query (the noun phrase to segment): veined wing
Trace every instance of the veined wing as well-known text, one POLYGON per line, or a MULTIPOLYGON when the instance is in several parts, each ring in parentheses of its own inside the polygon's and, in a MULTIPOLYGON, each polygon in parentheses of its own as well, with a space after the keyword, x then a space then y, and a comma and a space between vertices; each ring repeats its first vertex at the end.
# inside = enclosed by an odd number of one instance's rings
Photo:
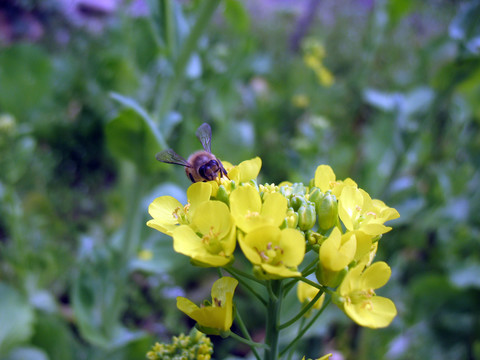
POLYGON ((167 149, 156 154, 156 156, 155 156, 158 161, 166 163, 179 165, 187 167, 192 167, 192 165, 186 160, 171 149, 167 149))
POLYGON ((210 125, 206 123, 204 123, 197 129, 196 134, 197 138, 198 138, 202 145, 205 151, 211 153, 211 140, 212 134, 210 125))

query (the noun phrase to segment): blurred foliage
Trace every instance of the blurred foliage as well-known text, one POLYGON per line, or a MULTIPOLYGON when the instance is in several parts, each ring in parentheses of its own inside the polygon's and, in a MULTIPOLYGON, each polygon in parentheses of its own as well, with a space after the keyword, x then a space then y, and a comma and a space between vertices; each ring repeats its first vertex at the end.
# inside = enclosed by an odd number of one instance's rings
MULTIPOLYGON (((185 157, 200 146, 193 133, 202 122, 209 122, 213 129, 213 150, 220 158, 235 163, 257 155, 263 158, 263 178, 278 182, 288 179, 306 182, 318 164, 329 163, 340 177, 352 177, 368 192, 399 210, 401 215, 378 257, 388 259, 393 269, 392 280, 383 292, 396 302, 400 315, 388 329, 373 331, 350 324, 341 314, 333 312, 303 339, 298 358, 338 351, 347 359, 480 359, 480 187, 480 5, 478 1, 403 0, 294 2, 223 0, 211 21, 202 1, 129 1, 114 10, 84 7, 68 13, 55 1, 20 1, 0 6, 0 30, 11 36, 0 38, 0 320, 0 359, 141 359, 156 340, 164 341, 193 325, 174 309, 175 297, 188 291, 191 298, 205 298, 215 274, 193 268, 182 255, 174 255, 170 242, 145 226, 147 205, 155 197, 168 194, 179 198, 189 182, 181 168, 154 162, 154 155, 167 145, 185 157), (296 31, 325 51, 320 63, 336 78, 331 86, 324 85, 304 60, 305 52, 292 35, 296 31), (316 15, 309 20, 305 15, 314 10, 316 15)), ((246 349, 229 340, 215 340, 215 358, 245 357, 246 349)), ((262 313, 244 320, 255 336, 262 336, 262 313)), ((236 305, 251 312, 248 298, 240 290, 236 305)), ((285 310, 286 319, 295 313, 295 298, 285 310)))

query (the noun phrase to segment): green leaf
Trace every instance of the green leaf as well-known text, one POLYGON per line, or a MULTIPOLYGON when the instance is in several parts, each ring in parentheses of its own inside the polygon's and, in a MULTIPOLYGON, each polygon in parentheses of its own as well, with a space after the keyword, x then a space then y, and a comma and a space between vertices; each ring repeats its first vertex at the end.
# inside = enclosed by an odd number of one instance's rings
POLYGON ((232 27, 236 30, 240 32, 245 32, 249 29, 250 25, 250 20, 249 15, 247 11, 241 1, 235 0, 225 0, 225 8, 224 13, 225 17, 232 27))
POLYGON ((387 8, 390 19, 390 22, 394 25, 406 15, 411 11, 414 5, 414 0, 390 0, 387 4, 387 8))
POLYGON ((74 349, 74 341, 71 333, 68 324, 56 315, 47 314, 40 312, 35 325, 35 332, 32 338, 32 344, 44 350, 48 355, 50 359, 54 359, 69 360, 73 359, 74 349))
POLYGON ((121 111, 117 117, 112 120, 107 124, 105 128, 107 144, 111 152, 117 157, 134 163, 141 173, 151 173, 160 168, 155 158, 155 154, 163 148, 158 142, 158 138, 152 133, 152 129, 140 114, 131 108, 121 111))
POLYGON ((142 331, 131 331, 125 328, 120 322, 121 314, 124 308, 124 296, 126 288, 126 269, 122 268, 121 260, 121 253, 103 248, 97 250, 92 254, 92 258, 83 260, 73 287, 72 302, 75 317, 82 336, 92 344, 106 350, 112 350, 125 346, 130 342, 145 336, 142 331))
POLYGON ((32 308, 26 299, 15 289, 5 284, 0 283, 0 357, 19 344, 29 339, 32 333, 32 325, 34 318, 34 313, 32 308))
POLYGON ((471 77, 475 75, 480 69, 480 58, 472 56, 463 59, 459 59, 455 61, 448 63, 441 68, 436 75, 433 83, 434 87, 442 91, 447 91, 453 89, 457 86, 462 84, 466 81, 468 82, 471 77))

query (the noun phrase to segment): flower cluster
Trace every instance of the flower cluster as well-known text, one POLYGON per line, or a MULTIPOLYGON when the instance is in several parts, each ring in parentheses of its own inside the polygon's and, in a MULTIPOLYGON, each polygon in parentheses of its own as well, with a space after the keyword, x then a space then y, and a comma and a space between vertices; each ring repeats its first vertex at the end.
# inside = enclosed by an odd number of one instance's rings
POLYGON ((179 336, 174 336, 171 344, 164 344, 156 343, 146 355, 147 359, 152 360, 210 360, 213 353, 213 345, 208 337, 197 330, 193 329, 189 335, 182 334, 179 336))
MULTIPOLYGON (((187 191, 188 203, 184 205, 172 197, 165 196, 155 199, 148 209, 152 219, 146 224, 172 237, 174 250, 190 257, 193 264, 205 267, 220 267, 231 268, 234 263, 234 252, 239 248, 245 257, 251 262, 253 274, 262 281, 289 278, 302 278, 314 272, 318 281, 318 289, 299 288, 298 292, 300 301, 311 301, 319 290, 329 290, 333 300, 348 316, 360 325, 374 328, 387 326, 396 315, 395 305, 388 299, 376 296, 374 290, 384 285, 390 277, 390 269, 384 261, 372 264, 381 236, 392 229, 384 223, 400 216, 396 210, 387 206, 380 200, 373 199, 351 179, 338 180, 330 166, 320 164, 308 186, 299 183, 257 184, 256 179, 262 166, 259 157, 234 166, 224 161, 229 176, 214 181, 193 183, 187 191), (308 251, 316 252, 316 263, 300 272, 299 267, 308 251)), ((178 303, 179 308, 207 328, 213 327, 203 316, 214 318, 204 314, 200 316, 201 309, 185 298, 178 303)), ((231 311, 226 318, 220 319, 223 315, 218 315, 214 327, 224 332, 231 324, 231 311)), ((226 297, 221 306, 206 308, 213 313, 221 310, 231 299, 226 297)), ((320 298, 314 308, 319 308, 324 298, 320 298)), ((234 285, 230 292, 233 297, 234 285)))

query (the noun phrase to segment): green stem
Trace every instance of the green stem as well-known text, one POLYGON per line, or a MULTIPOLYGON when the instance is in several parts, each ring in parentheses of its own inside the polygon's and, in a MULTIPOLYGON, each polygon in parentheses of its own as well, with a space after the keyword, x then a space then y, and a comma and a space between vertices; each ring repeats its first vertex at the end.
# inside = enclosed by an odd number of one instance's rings
POLYGON ((318 291, 314 298, 305 306, 301 309, 299 313, 290 320, 279 326, 279 330, 281 330, 293 324, 294 323, 313 307, 314 305, 324 293, 321 289, 320 291, 318 291))
POLYGON ((234 272, 230 271, 232 269, 230 268, 223 268, 228 272, 251 293, 265 306, 267 306, 267 304, 266 300, 251 287, 245 280, 234 272))
MULTIPOLYGON (((298 334, 304 326, 307 318, 303 317, 300 322, 298 329, 297 336, 298 334)), ((294 351, 295 347, 291 347, 290 352, 287 358, 287 360, 291 360, 294 353, 294 351)))
POLYGON ((230 332, 229 336, 240 342, 241 342, 251 347, 252 349, 256 347, 259 347, 268 349, 268 346, 264 344, 254 342, 232 332, 230 332))
POLYGON ((304 277, 299 277, 298 279, 301 281, 306 283, 318 289, 331 295, 335 294, 334 293, 333 291, 322 285, 316 283, 304 277))
POLYGON ((247 273, 243 271, 238 269, 231 266, 226 267, 224 268, 231 273, 233 272, 234 273, 240 276, 244 277, 248 279, 256 282, 262 285, 265 285, 264 281, 262 281, 258 279, 253 275, 247 273))
MULTIPOLYGON (((240 314, 237 308, 236 317, 237 323, 244 337, 248 339, 250 341, 252 341, 252 339, 246 327, 240 314)), ((255 346, 251 346, 251 349, 257 360, 261 360, 260 356, 255 346)))
POLYGON ((304 328, 300 330, 296 337, 288 344, 286 348, 283 349, 280 353, 280 358, 287 353, 287 352, 291 347, 295 345, 297 341, 301 339, 306 332, 315 322, 318 318, 323 312, 326 307, 330 304, 331 300, 331 298, 329 298, 318 312, 312 319, 304 328))
MULTIPOLYGON (((315 271, 316 264, 317 264, 319 260, 317 256, 310 264, 306 266, 304 270, 302 270, 302 276, 305 277, 309 275, 315 271)), ((286 295, 300 279, 299 278, 295 278, 285 285, 284 290, 284 295, 286 295)))
POLYGON ((264 358, 266 360, 277 360, 278 344, 279 333, 278 322, 281 307, 282 295, 282 285, 281 280, 271 280, 269 283, 269 288, 271 291, 272 296, 270 296, 267 308, 267 316, 266 333, 265 342, 269 347, 269 349, 265 351, 264 358))
POLYGON ((185 40, 182 46, 178 57, 174 63, 174 74, 168 81, 162 92, 158 105, 155 112, 157 123, 161 123, 167 114, 172 108, 178 96, 178 93, 181 87, 185 73, 185 69, 188 63, 200 37, 208 24, 215 10, 222 0, 204 0, 202 3, 199 15, 194 25, 190 30, 188 37, 185 40))

